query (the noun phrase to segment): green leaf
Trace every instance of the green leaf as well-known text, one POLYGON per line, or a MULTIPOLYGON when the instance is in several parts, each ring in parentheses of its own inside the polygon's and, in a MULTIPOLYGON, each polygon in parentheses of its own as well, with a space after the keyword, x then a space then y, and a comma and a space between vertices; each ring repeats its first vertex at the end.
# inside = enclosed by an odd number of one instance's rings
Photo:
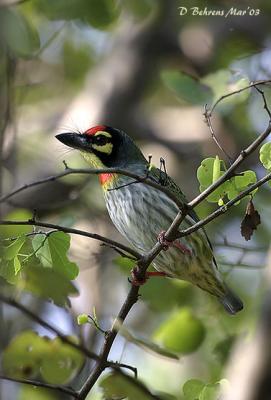
POLYGON ((50 346, 49 350, 43 357, 41 361, 40 372, 43 379, 47 382, 51 384, 66 384, 73 379, 81 368, 84 361, 84 357, 82 353, 68 345, 61 342, 60 338, 56 338, 50 341, 50 346))
POLYGON ((0 262, 0 276, 4 279, 9 283, 13 285, 17 283, 18 281, 19 275, 17 274, 16 276, 15 271, 14 260, 8 260, 10 261, 5 260, 2 260, 1 264, 0 262))
POLYGON ((174 279, 166 279, 162 277, 162 278, 149 279, 147 283, 141 287, 141 291, 142 299, 152 310, 160 312, 168 312, 173 308, 179 305, 179 306, 184 305, 191 302, 191 293, 192 289, 191 285, 187 282, 174 279), (158 293, 163 293, 163 297, 156 294, 158 293))
POLYGON ((4 38, 11 52, 20 57, 29 57, 33 55, 39 49, 40 43, 38 31, 34 27, 30 21, 23 16, 18 10, 14 8, 2 7, 0 15, 0 25, 2 29, 1 31, 4 38))
POLYGON ((104 377, 99 381, 99 385, 102 389, 104 398, 109 400, 120 400, 124 399, 133 400, 152 400, 153 396, 149 395, 144 389, 144 385, 142 383, 142 388, 136 384, 138 383, 133 377, 129 376, 121 375, 116 372, 109 374, 104 377))
POLYGON ((184 399, 187 400, 198 400, 201 392, 205 385, 205 383, 200 380, 196 379, 191 379, 187 381, 184 383, 183 388, 184 399))
POLYGON ((177 312, 172 315, 164 322, 159 327, 154 334, 154 338, 160 342, 167 349, 178 353, 185 354, 191 353, 197 350, 202 343, 205 337, 205 328, 202 322, 195 316, 194 316, 189 308, 182 308, 177 312))
POLYGON ((221 161, 220 161, 218 156, 217 155, 214 161, 213 168, 213 174, 212 183, 216 182, 220 177, 221 175, 221 161))
POLYGON ((146 348, 147 349, 160 355, 173 359, 180 359, 177 355, 153 342, 150 341, 145 339, 136 337, 126 328, 119 322, 120 323, 116 322, 117 326, 116 326, 120 334, 128 341, 140 347, 146 348))
POLYGON ((250 185, 256 183, 257 179, 256 173, 255 172, 251 170, 248 170, 233 178, 234 182, 235 185, 238 190, 241 191, 243 190, 250 185))
MULTIPOLYGON (((211 88, 214 94, 213 102, 217 101, 220 97, 232 92, 240 89, 249 85, 249 81, 248 77, 239 73, 233 73, 231 70, 222 69, 208 75, 201 79, 201 83, 206 85, 211 88)), ((234 104, 242 102, 246 100, 250 93, 250 89, 244 91, 239 94, 231 96, 223 100, 221 104, 224 108, 234 104)))
POLYGON ((38 235, 34 238, 32 242, 33 248, 44 267, 50 267, 54 269, 59 273, 71 280, 75 279, 78 274, 79 270, 77 265, 73 262, 69 261, 67 257, 67 252, 70 246, 70 236, 63 232, 55 232, 46 237, 42 234, 38 235))
MULTIPOLYGON (((7 226, 2 225, 1 227, 0 225, 0 235, 5 238, 21 236, 25 234, 30 233, 32 230, 32 226, 28 225, 5 225, 7 226)), ((32 218, 32 214, 29 210, 23 209, 16 209, 5 216, 6 221, 7 220, 14 221, 18 220, 23 221, 27 221, 32 218)))
POLYGON ((43 339, 36 333, 32 331, 24 331, 13 338, 9 345, 5 349, 3 353, 2 362, 2 367, 5 373, 9 376, 19 378, 29 378, 34 377, 38 374, 39 370, 39 359, 43 357, 44 354, 47 350, 47 342, 43 339))
POLYGON ((81 314, 77 316, 77 321, 78 325, 83 325, 89 322, 89 318, 87 314, 81 314))
POLYGON ((135 265, 136 263, 137 262, 126 257, 120 256, 118 256, 113 260, 114 264, 118 266, 122 271, 126 273, 127 271, 130 272, 135 265))
POLYGON ((64 73, 65 77, 69 82, 67 83, 74 84, 81 84, 90 68, 91 62, 91 50, 90 46, 86 45, 81 45, 80 47, 78 43, 75 44, 70 41, 66 41, 63 46, 63 52, 62 56, 64 73))
POLYGON ((39 387, 38 390, 36 386, 26 385, 20 385, 20 390, 18 400, 30 400, 28 399, 35 400, 59 400, 59 399, 56 394, 54 394, 52 390, 39 387))
POLYGON ((102 29, 106 28, 115 21, 119 14, 120 9, 114 0, 61 0, 50 2, 47 0, 34 0, 34 4, 37 10, 46 15, 50 19, 57 20, 55 19, 66 20, 80 20, 83 22, 91 24, 94 28, 102 29))
MULTIPOLYGON (((32 378, 36 376, 40 373, 42 377, 46 382, 54 384, 64 384, 69 382, 76 375, 83 365, 84 357, 81 352, 62 342, 58 337, 51 340, 47 336, 42 337, 32 331, 25 331, 15 336, 3 352, 2 363, 2 367, 4 371, 8 376, 18 378, 32 378)), ((72 337, 73 340, 78 341, 77 338, 72 337)))
POLYGON ((262 164, 267 170, 271 170, 271 142, 268 142, 263 145, 260 150, 260 160, 262 164))
POLYGON ((24 236, 18 238, 14 241, 8 246, 3 248, 3 258, 6 260, 11 260, 15 258, 24 244, 26 240, 26 237, 24 236))
POLYGON ((202 390, 199 396, 199 400, 217 400, 218 393, 220 388, 220 384, 218 383, 214 383, 216 384, 207 384, 202 390))
MULTIPOLYGON (((224 204, 224 198, 227 196, 229 200, 233 199, 240 193, 257 181, 257 177, 254 171, 248 170, 243 172, 239 175, 232 178, 228 180, 222 184, 210 194, 208 195, 207 200, 209 202, 214 202, 219 204, 220 206, 224 204)), ((200 191, 202 192, 210 186, 218 179, 225 174, 226 169, 224 161, 217 158, 207 158, 202 161, 200 166, 197 171, 197 177, 200 184, 200 191)), ((256 193, 256 190, 252 191, 256 193)))
POLYGON ((167 70, 163 71, 161 76, 163 81, 166 86, 170 89, 180 98, 192 104, 204 104, 210 101, 212 97, 212 93, 208 87, 195 79, 185 74, 175 70, 167 70))
POLYGON ((78 296, 78 291, 70 281, 69 279, 53 270, 54 269, 45 268, 40 265, 30 265, 32 264, 26 266, 22 272, 20 279, 17 284, 18 288, 22 290, 28 291, 36 295, 46 299, 51 299, 56 305, 62 306, 69 305, 68 296, 78 296))
POLYGON ((15 275, 18 275, 16 274, 20 271, 21 267, 21 264, 17 256, 14 258, 14 267, 15 275))

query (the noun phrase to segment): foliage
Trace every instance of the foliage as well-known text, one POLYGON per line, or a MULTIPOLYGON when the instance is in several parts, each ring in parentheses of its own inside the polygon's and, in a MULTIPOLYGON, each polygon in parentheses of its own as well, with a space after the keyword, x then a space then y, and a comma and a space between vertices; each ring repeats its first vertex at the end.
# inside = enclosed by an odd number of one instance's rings
MULTIPOLYGON (((68 345, 61 342, 60 338, 48 339, 50 338, 39 336, 35 331, 25 331, 14 337, 4 351, 2 361, 2 367, 7 376, 17 378, 33 378, 39 376, 46 382, 53 384, 64 384, 72 380, 82 366, 84 361, 83 355, 68 345)), ((71 338, 76 342, 77 338, 71 338)))
MULTIPOLYGON (((257 181, 256 173, 252 170, 248 170, 240 173, 219 186, 218 188, 207 197, 207 201, 217 203, 221 206, 225 203, 225 199, 232 200, 252 184, 257 181)), ((225 162, 222 160, 220 160, 217 155, 216 158, 207 158, 202 161, 200 166, 197 171, 197 177, 200 184, 200 191, 202 192, 224 175, 226 170, 225 162)))

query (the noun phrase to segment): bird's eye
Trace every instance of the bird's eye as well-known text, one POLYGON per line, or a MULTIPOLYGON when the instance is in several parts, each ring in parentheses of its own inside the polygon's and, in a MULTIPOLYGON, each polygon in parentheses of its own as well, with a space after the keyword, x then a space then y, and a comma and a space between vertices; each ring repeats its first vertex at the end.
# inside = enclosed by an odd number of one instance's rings
POLYGON ((106 136, 102 135, 99 135, 95 137, 95 144, 100 145, 98 146, 102 146, 104 145, 108 142, 108 138, 106 136))

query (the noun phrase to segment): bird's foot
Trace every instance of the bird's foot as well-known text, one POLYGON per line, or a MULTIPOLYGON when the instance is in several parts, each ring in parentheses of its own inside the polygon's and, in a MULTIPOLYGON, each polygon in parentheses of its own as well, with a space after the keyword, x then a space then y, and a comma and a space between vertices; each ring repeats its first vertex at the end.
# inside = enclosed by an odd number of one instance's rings
POLYGON ((166 240, 165 235, 165 233, 167 232, 163 231, 159 233, 158 238, 159 243, 162 245, 164 251, 168 250, 170 247, 174 247, 179 249, 183 254, 187 254, 191 256, 192 254, 191 250, 183 244, 178 239, 173 241, 170 241, 166 240))
POLYGON ((151 277, 158 276, 162 277, 160 276, 166 277, 167 275, 167 274, 163 272, 155 271, 146 272, 144 277, 142 278, 140 275, 140 273, 138 267, 136 267, 132 269, 131 274, 132 279, 129 279, 129 281, 132 285, 137 286, 141 286, 146 283, 146 281, 151 277))

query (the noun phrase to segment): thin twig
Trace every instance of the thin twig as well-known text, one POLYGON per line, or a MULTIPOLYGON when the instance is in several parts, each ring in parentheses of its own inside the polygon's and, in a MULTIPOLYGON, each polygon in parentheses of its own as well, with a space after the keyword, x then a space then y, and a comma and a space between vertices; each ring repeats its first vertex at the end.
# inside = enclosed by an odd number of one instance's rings
POLYGON ((212 126, 211 114, 207 107, 207 104, 205 104, 205 110, 203 114, 205 118, 205 121, 210 131, 211 135, 212 138, 218 147, 224 154, 228 160, 230 165, 232 164, 232 159, 231 157, 226 151, 220 143, 214 131, 213 124, 212 126))
POLYGON ((259 85, 266 85, 269 83, 271 83, 271 80, 257 80, 259 81, 252 82, 248 85, 240 89, 233 91, 222 96, 216 101, 210 110, 210 114, 211 116, 213 112, 217 105, 224 100, 229 97, 237 94, 249 89, 253 87, 257 87, 259 85))
POLYGON ((79 396, 77 392, 71 388, 59 385, 55 385, 30 379, 22 379, 9 377, 4 375, 0 374, 0 380, 5 380, 17 383, 25 384, 48 389, 57 391, 71 396, 76 399, 78 399, 78 395, 79 396))
POLYGON ((178 197, 169 189, 165 187, 151 179, 149 179, 148 174, 142 176, 135 174, 130 171, 117 168, 86 169, 74 169, 66 167, 64 171, 58 174, 51 176, 23 185, 7 194, 3 195, 0 199, 0 203, 5 201, 15 195, 23 191, 35 186, 46 183, 55 181, 65 176, 72 174, 92 174, 96 175, 104 173, 118 174, 127 176, 133 178, 135 181, 130 184, 140 182, 157 189, 165 193, 171 200, 175 202, 180 209, 182 207, 182 203, 178 197))
POLYGON ((74 228, 70 228, 55 224, 32 220, 20 221, 16 221, 0 220, 0 225, 29 225, 42 227, 73 234, 91 238, 102 242, 111 245, 116 248, 119 248, 125 252, 132 255, 137 259, 140 258, 140 254, 134 250, 122 244, 102 236, 98 234, 92 233, 86 231, 80 230, 74 228))
POLYGON ((13 299, 14 298, 7 297, 0 292, 0 301, 6 304, 19 310, 28 317, 42 326, 48 330, 56 334, 63 343, 65 343, 79 351, 88 357, 92 359, 99 359, 98 355, 84 347, 83 345, 77 344, 71 340, 65 335, 57 328, 48 322, 42 319, 41 317, 30 310, 22 304, 13 299))

